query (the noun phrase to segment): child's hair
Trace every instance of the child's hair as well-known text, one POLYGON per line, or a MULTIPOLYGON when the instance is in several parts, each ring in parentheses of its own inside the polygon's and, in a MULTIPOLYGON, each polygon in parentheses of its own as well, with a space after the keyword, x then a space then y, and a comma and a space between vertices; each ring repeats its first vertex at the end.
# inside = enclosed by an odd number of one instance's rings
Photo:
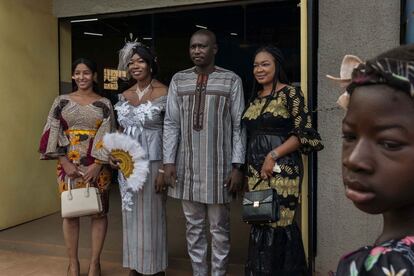
POLYGON ((361 64, 356 68, 354 70, 352 74, 352 81, 347 88, 348 93, 351 94, 356 87, 360 86, 376 84, 384 84, 407 93, 412 97, 414 97, 414 44, 409 44, 392 49, 383 53, 372 59, 367 61, 365 64, 361 64))
POLYGON ((414 63, 414 44, 407 44, 409 45, 405 45, 394 48, 383 53, 379 55, 375 58, 373 59, 381 59, 385 58, 401 60, 409 61, 413 61, 414 63))

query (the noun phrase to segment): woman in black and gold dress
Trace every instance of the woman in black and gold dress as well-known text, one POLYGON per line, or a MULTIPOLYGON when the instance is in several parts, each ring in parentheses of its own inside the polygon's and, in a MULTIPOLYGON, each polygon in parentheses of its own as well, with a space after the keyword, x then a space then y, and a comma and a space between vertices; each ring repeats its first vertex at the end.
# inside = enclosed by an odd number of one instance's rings
POLYGON ((248 190, 259 190, 273 188, 277 190, 280 203, 280 220, 272 224, 258 224, 252 225, 250 233, 248 258, 245 272, 246 276, 260 275, 297 276, 307 275, 307 266, 300 231, 295 221, 295 212, 299 206, 300 188, 303 172, 301 153, 305 154, 323 149, 319 135, 312 127, 311 119, 302 92, 298 88, 288 85, 288 81, 283 69, 283 56, 278 48, 271 46, 259 48, 255 55, 253 73, 255 78, 252 96, 242 118, 248 134, 247 159, 248 190))

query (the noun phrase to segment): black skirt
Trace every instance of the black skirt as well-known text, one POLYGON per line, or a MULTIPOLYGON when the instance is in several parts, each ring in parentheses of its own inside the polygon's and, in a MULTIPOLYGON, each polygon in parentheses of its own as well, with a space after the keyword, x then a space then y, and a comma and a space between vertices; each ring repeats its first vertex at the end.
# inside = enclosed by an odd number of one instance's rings
POLYGON ((308 270, 300 230, 295 222, 290 225, 285 227, 278 227, 274 228, 267 225, 252 225, 250 232, 248 258, 245 269, 245 276, 303 276, 308 275, 308 270))

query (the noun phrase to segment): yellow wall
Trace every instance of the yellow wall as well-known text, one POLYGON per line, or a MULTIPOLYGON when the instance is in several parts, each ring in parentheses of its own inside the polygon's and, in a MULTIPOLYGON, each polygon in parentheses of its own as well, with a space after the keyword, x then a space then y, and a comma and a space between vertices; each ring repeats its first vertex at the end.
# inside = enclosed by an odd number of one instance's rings
POLYGON ((0 124, 1 128, 0 145, 0 204, 0 230, 33 219, 49 214, 57 210, 59 206, 58 201, 55 176, 55 161, 39 161, 37 150, 42 127, 53 99, 58 93, 58 60, 57 19, 52 16, 52 0, 35 1, 31 0, 0 0, 0 124))

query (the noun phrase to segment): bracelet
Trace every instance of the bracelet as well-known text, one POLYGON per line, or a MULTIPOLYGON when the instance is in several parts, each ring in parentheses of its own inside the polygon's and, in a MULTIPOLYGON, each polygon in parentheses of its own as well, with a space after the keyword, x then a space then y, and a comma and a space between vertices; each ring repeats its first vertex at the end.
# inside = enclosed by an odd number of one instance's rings
POLYGON ((158 169, 158 171, 159 173, 164 174, 166 172, 162 169, 158 169))
POLYGON ((279 157, 279 155, 277 151, 276 150, 272 150, 271 152, 270 150, 270 156, 275 162, 279 157))
POLYGON ((105 164, 103 162, 97 159, 96 160, 95 158, 94 163, 102 165, 103 164, 105 164))

